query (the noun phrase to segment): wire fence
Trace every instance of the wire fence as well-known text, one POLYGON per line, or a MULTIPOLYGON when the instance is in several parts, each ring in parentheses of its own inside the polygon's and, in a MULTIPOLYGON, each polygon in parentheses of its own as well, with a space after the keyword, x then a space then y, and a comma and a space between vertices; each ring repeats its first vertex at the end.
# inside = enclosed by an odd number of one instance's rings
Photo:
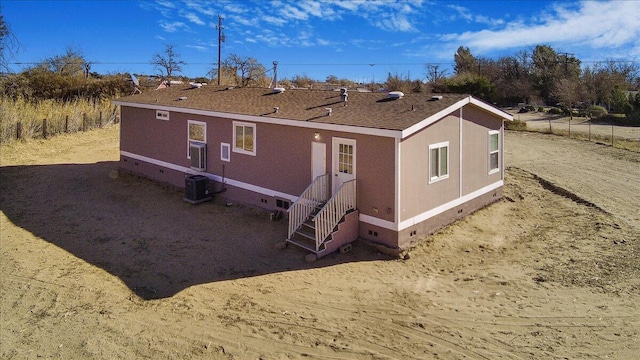
POLYGON ((640 126, 623 126, 612 124, 599 123, 591 119, 583 118, 574 118, 573 120, 566 118, 561 118, 557 119, 531 120, 526 121, 526 130, 531 131, 535 131, 564 136, 577 139, 591 141, 619 148, 640 152, 640 126))
POLYGON ((33 138, 42 138, 46 139, 59 134, 85 131, 110 125, 119 122, 118 108, 109 102, 102 103, 89 106, 87 103, 66 104, 48 103, 34 105, 15 102, 9 103, 5 101, 3 108, 0 112, 0 143, 6 143, 33 138))

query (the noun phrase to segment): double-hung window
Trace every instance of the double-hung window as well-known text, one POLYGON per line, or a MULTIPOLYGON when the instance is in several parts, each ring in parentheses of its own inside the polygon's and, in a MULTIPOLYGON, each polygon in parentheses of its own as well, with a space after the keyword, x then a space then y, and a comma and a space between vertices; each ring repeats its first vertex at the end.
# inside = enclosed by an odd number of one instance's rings
POLYGON ((234 128, 233 133, 233 151, 239 153, 251 155, 256 155, 256 125, 251 123, 234 122, 233 124, 234 128))
POLYGON ((204 122, 196 121, 192 120, 188 120, 188 130, 187 153, 187 158, 191 159, 191 145, 195 143, 199 143, 206 144, 206 123, 204 122))
POLYGON ((431 183, 442 180, 448 178, 449 172, 449 151, 448 153, 449 142, 442 142, 444 143, 433 144, 429 146, 429 183, 431 183))
POLYGON ((489 131, 489 174, 490 174, 500 171, 499 152, 499 131, 489 131))

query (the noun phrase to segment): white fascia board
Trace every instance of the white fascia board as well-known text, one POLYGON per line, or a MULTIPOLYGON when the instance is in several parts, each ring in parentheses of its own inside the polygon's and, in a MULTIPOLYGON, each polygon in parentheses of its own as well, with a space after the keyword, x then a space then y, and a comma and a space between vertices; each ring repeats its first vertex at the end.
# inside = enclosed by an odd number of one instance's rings
POLYGON ((401 138, 403 139, 420 131, 430 125, 438 121, 449 114, 470 103, 480 108, 504 119, 511 121, 513 121, 513 116, 503 111, 470 96, 434 114, 414 125, 402 131, 402 135, 401 138))
POLYGON ((487 111, 501 117, 506 120, 513 121, 513 115, 510 114, 498 109, 491 105, 479 100, 472 97, 470 97, 470 103, 487 111))
POLYGON ((394 130, 371 128, 355 126, 334 124, 321 123, 299 120, 293 120, 281 118, 272 118, 260 116, 238 114, 176 107, 157 105, 133 103, 118 101, 112 102, 116 105, 138 108, 176 112, 195 115, 209 116, 249 122, 273 124, 313 129, 344 132, 393 138, 401 138, 402 131, 394 130))
POLYGON ((194 174, 207 176, 209 179, 220 182, 224 182, 224 184, 247 190, 269 196, 277 197, 295 202, 299 197, 277 191, 251 184, 231 179, 225 177, 224 179, 221 176, 205 172, 202 172, 186 167, 155 159, 121 150, 120 154, 124 156, 173 170, 189 174, 194 174))
POLYGON ((402 139, 403 139, 420 131, 430 125, 440 120, 447 115, 469 103, 471 98, 472 97, 468 97, 459 101, 448 107, 430 116, 416 124, 402 131, 402 139))

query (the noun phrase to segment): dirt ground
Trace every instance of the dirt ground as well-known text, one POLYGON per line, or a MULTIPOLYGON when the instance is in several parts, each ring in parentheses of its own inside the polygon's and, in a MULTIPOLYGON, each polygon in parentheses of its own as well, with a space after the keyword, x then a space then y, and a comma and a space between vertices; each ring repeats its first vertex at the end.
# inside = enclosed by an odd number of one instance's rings
POLYGON ((0 147, 0 282, 1 318, 0 359, 302 359, 539 359, 543 358, 598 359, 637 359, 640 349, 640 154, 586 142, 535 133, 506 133, 506 198, 429 237, 404 260, 390 258, 357 241, 350 253, 330 255, 314 263, 305 263, 303 250, 274 248, 286 236, 286 222, 272 222, 264 212, 236 205, 227 208, 221 199, 195 206, 182 201, 183 193, 137 177, 117 175, 118 130, 117 126, 90 132, 0 147))

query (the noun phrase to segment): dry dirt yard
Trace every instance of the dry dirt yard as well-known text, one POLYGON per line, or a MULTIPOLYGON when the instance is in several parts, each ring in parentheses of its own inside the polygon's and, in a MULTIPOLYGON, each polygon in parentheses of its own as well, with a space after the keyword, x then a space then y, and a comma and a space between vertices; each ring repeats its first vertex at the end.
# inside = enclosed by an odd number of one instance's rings
POLYGON ((640 347, 640 154, 591 143, 534 133, 506 133, 506 198, 435 234, 410 251, 410 258, 402 260, 388 257, 358 242, 350 253, 330 255, 312 264, 303 260, 305 253, 295 248, 275 249, 286 235, 286 222, 271 222, 264 212, 236 205, 227 208, 221 199, 195 206, 182 201, 182 192, 131 176, 118 175, 118 127, 0 147, 0 241, 1 359, 59 358, 64 359, 482 359, 638 359, 640 347))

